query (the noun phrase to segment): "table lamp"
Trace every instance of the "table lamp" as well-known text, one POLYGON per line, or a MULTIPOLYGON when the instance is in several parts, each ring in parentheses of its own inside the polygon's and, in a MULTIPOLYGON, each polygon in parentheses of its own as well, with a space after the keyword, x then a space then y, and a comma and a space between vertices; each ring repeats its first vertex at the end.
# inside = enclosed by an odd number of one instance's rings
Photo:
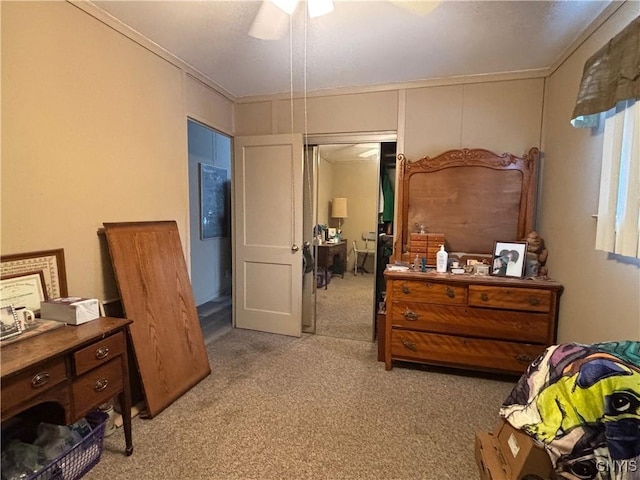
POLYGON ((331 216, 338 219, 338 235, 340 238, 341 230, 341 221, 343 218, 347 218, 347 198, 334 198, 332 201, 332 209, 331 216))

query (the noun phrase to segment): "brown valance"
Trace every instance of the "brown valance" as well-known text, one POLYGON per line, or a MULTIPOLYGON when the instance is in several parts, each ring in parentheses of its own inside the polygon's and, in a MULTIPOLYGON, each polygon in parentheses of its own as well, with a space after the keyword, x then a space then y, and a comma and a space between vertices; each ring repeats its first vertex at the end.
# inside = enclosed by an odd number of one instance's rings
POLYGON ((574 111, 572 121, 607 111, 616 106, 618 102, 629 99, 640 98, 640 15, 603 47, 586 61, 574 111))

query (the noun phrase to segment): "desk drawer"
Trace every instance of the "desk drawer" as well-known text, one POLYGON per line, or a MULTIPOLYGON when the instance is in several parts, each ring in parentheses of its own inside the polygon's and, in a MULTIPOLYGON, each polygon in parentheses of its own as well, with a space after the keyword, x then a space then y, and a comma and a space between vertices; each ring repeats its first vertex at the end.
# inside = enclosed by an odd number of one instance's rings
POLYGON ((64 358, 58 358, 51 361, 31 367, 11 378, 3 379, 1 387, 2 393, 2 411, 9 410, 17 405, 25 403, 29 400, 49 390, 67 379, 66 367, 64 358))
POLYGON ((123 387, 121 357, 116 357, 107 363, 79 377, 73 382, 72 391, 72 397, 76 415, 82 415, 94 407, 109 400, 121 391, 123 387))
POLYGON ((525 288, 494 287, 477 285, 469 285, 469 305, 482 307, 486 307, 548 313, 551 307, 552 293, 548 290, 525 288))
POLYGON ((452 285, 441 283, 434 283, 426 281, 393 280, 393 300, 406 301, 440 304, 465 305, 467 299, 466 286, 452 285))
POLYGON ((125 348, 125 341, 123 331, 103 339, 74 353, 74 368, 76 375, 80 375, 94 368, 107 362, 123 353, 125 348))

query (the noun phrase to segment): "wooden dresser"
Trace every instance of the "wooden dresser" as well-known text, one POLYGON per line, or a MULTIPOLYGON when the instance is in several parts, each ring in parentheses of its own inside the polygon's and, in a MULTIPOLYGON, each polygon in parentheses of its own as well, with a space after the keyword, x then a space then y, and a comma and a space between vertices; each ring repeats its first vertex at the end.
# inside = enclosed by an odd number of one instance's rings
POLYGON ((385 275, 387 283, 387 307, 385 323, 385 367, 390 371, 394 360, 415 362, 513 374, 521 374, 532 361, 549 345, 555 342, 558 307, 562 286, 554 281, 509 279, 489 276, 440 274, 436 273, 392 272, 387 271, 385 275))
MULTIPOLYGON (((544 349, 555 342, 562 285, 546 278, 530 278, 487 275, 439 273, 429 269, 425 272, 385 271, 386 287, 386 313, 383 334, 385 367, 390 370, 394 361, 416 362, 520 375, 544 349)), ((433 157, 428 156, 412 161, 399 154, 397 223, 394 229, 394 254, 391 261, 412 262, 411 254, 416 231, 424 229, 426 234, 443 234, 445 248, 449 253, 449 260, 456 259, 463 264, 468 259, 491 264, 499 243, 523 242, 534 229, 538 148, 533 147, 521 157, 509 153, 499 154, 483 149, 450 150, 433 157)), ((536 260, 523 255, 523 262, 536 260)))

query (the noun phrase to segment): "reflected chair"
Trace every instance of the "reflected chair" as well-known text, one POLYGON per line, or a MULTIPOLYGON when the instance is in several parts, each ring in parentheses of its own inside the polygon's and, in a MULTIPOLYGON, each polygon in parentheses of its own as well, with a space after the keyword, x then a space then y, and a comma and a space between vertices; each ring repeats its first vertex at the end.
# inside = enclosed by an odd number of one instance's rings
POLYGON ((375 259, 376 249, 376 238, 377 236, 375 232, 362 233, 362 238, 364 241, 364 249, 358 247, 357 241, 353 240, 353 248, 355 256, 354 267, 354 275, 357 275, 359 268, 362 274, 367 273, 372 273, 367 270, 365 265, 369 255, 373 255, 375 259), (358 266, 359 254, 363 254, 362 262, 358 266))

